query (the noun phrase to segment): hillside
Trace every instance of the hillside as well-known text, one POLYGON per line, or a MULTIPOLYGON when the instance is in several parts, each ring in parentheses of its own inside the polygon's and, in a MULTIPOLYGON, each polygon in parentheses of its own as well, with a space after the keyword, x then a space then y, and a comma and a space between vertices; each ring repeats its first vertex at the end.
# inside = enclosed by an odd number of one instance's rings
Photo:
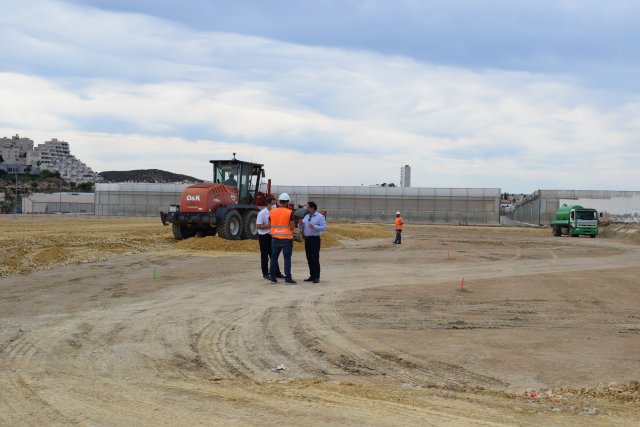
POLYGON ((121 171, 105 171, 98 174, 98 176, 102 178, 102 182, 129 182, 152 183, 172 183, 176 182, 195 183, 203 182, 203 180, 189 176, 156 169, 145 169, 141 170, 121 171))

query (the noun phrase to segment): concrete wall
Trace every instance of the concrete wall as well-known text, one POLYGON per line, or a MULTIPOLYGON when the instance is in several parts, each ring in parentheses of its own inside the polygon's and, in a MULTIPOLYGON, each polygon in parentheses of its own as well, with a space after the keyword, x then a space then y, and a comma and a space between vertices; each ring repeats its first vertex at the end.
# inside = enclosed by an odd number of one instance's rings
POLYGON ((557 209, 564 204, 570 205, 575 204, 590 208, 594 208, 603 214, 603 218, 607 218, 615 221, 640 222, 640 191, 614 191, 592 190, 537 190, 528 198, 515 207, 508 215, 511 220, 536 225, 548 225, 554 217, 557 209))

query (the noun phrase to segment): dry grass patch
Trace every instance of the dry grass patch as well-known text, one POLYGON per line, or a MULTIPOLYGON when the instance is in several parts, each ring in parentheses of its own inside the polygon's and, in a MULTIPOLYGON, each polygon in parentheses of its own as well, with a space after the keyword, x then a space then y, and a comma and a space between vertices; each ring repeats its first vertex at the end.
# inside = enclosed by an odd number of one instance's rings
POLYGON ((51 269, 60 266, 105 260, 124 255, 171 248, 174 243, 170 229, 163 227, 158 221, 147 218, 111 218, 64 216, 1 216, 0 221, 0 245, 3 255, 0 261, 0 276, 9 276, 17 274, 26 274, 34 271, 51 269))
POLYGON ((629 243, 640 244, 640 224, 632 223, 611 223, 607 224, 601 224, 599 231, 599 236, 606 238, 619 239, 629 243))
MULTIPOLYGON (((34 271, 51 269, 60 266, 100 261, 131 254, 171 249, 179 249, 191 251, 255 252, 259 250, 257 240, 232 241, 224 240, 217 237, 192 238, 177 242, 173 237, 171 228, 162 226, 157 218, 104 217, 61 215, 50 215, 18 216, 6 215, 0 217, 0 246, 2 250, 2 256, 0 260, 0 276, 9 276, 17 274, 26 274, 34 271)), ((392 233, 390 226, 375 224, 359 224, 329 223, 329 228, 323 235, 322 243, 323 249, 338 245, 340 240, 382 237, 390 237, 392 233)), ((295 242, 293 249, 299 251, 304 250, 304 242, 295 242)))

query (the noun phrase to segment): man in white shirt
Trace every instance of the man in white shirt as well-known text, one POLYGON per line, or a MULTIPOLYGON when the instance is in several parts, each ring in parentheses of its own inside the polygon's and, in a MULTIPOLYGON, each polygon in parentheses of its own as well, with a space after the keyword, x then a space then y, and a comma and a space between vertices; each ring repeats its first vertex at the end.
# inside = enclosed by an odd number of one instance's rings
MULTIPOLYGON (((261 266, 263 278, 270 280, 269 269, 270 260, 272 248, 270 229, 271 229, 269 212, 273 206, 273 198, 267 197, 266 201, 268 205, 260 211, 256 220, 256 225, 258 230, 259 244, 261 256, 261 266)), ((280 271, 278 263, 275 277, 280 278, 285 278, 280 271)))

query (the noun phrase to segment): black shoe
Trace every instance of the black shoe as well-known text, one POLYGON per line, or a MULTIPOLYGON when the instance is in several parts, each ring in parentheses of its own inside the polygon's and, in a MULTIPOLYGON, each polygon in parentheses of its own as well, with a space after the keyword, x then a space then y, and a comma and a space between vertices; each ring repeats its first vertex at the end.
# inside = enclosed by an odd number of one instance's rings
POLYGON ((285 276, 282 274, 280 273, 276 275, 276 277, 281 279, 285 279, 285 276))
POLYGON ((311 281, 315 284, 319 283, 320 280, 318 279, 314 279, 311 281))
POLYGON ((275 278, 270 278, 270 283, 275 284, 279 283, 277 282, 279 281, 275 278))
POLYGON ((288 285, 294 285, 298 283, 295 280, 291 279, 285 279, 285 283, 288 285))
POLYGON ((304 279, 305 282, 310 282, 314 279, 311 277, 306 278, 308 279, 304 279))
POLYGON ((264 274, 266 275, 263 275, 263 278, 267 280, 270 280, 270 276, 268 274, 264 274))

